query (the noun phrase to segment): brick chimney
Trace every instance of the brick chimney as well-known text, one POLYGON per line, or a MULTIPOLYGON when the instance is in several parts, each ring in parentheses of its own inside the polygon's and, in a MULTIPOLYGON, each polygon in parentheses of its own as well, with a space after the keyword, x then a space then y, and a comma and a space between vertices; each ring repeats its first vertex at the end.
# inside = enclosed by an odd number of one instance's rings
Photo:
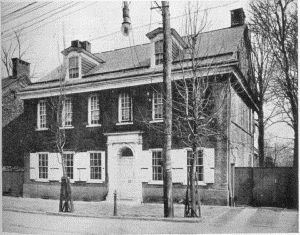
POLYGON ((239 8, 237 9, 231 10, 231 27, 239 26, 244 24, 245 22, 245 15, 243 9, 244 8, 239 8))
POLYGON ((29 63, 18 58, 12 58, 13 66, 13 78, 18 78, 23 75, 26 75, 29 79, 30 73, 30 63, 29 63))
POLYGON ((87 41, 84 41, 82 42, 78 40, 73 40, 75 41, 71 41, 71 47, 80 48, 80 47, 91 53, 91 43, 87 41))

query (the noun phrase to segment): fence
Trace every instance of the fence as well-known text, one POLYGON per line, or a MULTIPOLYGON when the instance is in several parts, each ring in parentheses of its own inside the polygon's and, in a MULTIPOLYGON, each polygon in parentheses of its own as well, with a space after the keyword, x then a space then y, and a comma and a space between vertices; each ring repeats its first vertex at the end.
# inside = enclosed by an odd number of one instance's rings
POLYGON ((23 194, 24 173, 24 171, 22 170, 2 170, 2 187, 3 195, 16 196, 22 196, 23 194))
POLYGON ((294 168, 290 167, 275 167, 271 168, 259 167, 252 168, 246 167, 235 167, 235 177, 234 192, 235 204, 238 205, 263 206, 268 207, 287 207, 291 208, 296 206, 298 198, 296 191, 298 190, 297 183, 297 173, 294 168))

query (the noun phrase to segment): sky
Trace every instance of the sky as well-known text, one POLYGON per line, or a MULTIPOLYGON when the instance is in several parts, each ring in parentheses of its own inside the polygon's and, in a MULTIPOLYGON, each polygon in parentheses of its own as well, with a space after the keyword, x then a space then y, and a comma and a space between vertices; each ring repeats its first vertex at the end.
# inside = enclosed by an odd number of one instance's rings
MULTIPOLYGON (((153 1, 129 1, 130 16, 132 29, 131 34, 127 37, 123 36, 121 32, 122 16, 122 1, 87 1, 83 2, 75 1, 74 2, 66 1, 39 2, 8 1, 1 1, 1 21, 2 45, 7 47, 11 44, 15 46, 16 40, 12 35, 14 30, 20 30, 22 46, 22 50, 28 48, 22 59, 30 63, 33 76, 32 81, 37 81, 57 67, 62 60, 61 50, 70 46, 72 40, 90 41, 92 53, 102 52, 150 42, 145 34, 158 27, 162 27, 162 17, 159 9, 150 9, 157 6, 153 1)), ((212 0, 208 1, 197 1, 202 10, 206 9, 208 18, 209 25, 205 30, 212 30, 230 27, 230 10, 236 9, 242 7, 246 14, 246 23, 248 12, 248 0, 212 0)), ((169 1, 170 7, 171 27, 177 30, 180 35, 184 34, 185 9, 187 5, 187 1, 169 1)), ((285 138, 292 138, 292 131, 285 127, 275 127, 270 128, 271 138, 276 138, 273 136, 281 136, 285 138)), ((6 73, 2 66, 1 76, 6 78, 6 73)))

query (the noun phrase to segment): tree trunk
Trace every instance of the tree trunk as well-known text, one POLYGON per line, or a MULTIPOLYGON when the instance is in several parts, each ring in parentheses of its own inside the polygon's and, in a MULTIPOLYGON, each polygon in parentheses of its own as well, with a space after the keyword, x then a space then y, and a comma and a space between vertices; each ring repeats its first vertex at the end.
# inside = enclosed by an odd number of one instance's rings
POLYGON ((259 162, 259 167, 263 167, 264 165, 264 116, 263 105, 261 104, 259 105, 258 120, 258 144, 259 162))
POLYGON ((164 41, 163 48, 164 55, 163 74, 164 100, 164 115, 165 127, 164 136, 163 159, 163 176, 164 206, 164 217, 173 217, 173 207, 172 184, 172 171, 171 158, 172 136, 172 98, 171 77, 172 55, 172 46, 171 35, 170 22, 169 3, 165 1, 162 1, 163 28, 164 41))
POLYGON ((190 181, 190 186, 191 204, 191 217, 197 217, 196 208, 196 176, 195 178, 196 170, 196 163, 198 156, 197 145, 195 144, 193 144, 192 152, 193 150, 193 152, 191 164, 190 177, 191 183, 190 181))

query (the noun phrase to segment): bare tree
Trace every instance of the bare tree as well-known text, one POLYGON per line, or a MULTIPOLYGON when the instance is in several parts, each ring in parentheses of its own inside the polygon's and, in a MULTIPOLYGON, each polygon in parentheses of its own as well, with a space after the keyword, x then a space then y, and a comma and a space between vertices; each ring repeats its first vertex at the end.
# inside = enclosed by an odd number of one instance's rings
POLYGON ((273 111, 266 118, 264 109, 266 105, 270 105, 270 95, 268 94, 270 86, 270 81, 274 75, 275 60, 271 52, 269 42, 264 36, 259 33, 259 28, 258 30, 256 24, 251 25, 252 37, 252 56, 254 75, 254 91, 258 99, 258 144, 259 162, 259 166, 264 166, 264 136, 265 130, 268 124, 274 117, 274 113, 278 114, 276 111, 276 106, 273 107, 273 111))
POLYGON ((292 0, 274 0, 270 1, 266 0, 259 0, 250 2, 251 20, 252 24, 256 25, 257 33, 267 40, 273 57, 275 58, 276 64, 273 68, 276 72, 273 80, 271 86, 272 95, 274 104, 281 109, 279 113, 283 118, 278 122, 285 122, 294 129, 294 166, 298 168, 298 38, 298 27, 297 6, 297 2, 292 0), (284 119, 283 113, 287 118, 289 119, 284 119))
POLYGON ((14 31, 15 37, 13 37, 17 40, 9 42, 9 45, 2 44, 2 53, 1 58, 2 64, 4 67, 6 71, 8 77, 11 76, 12 72, 13 65, 12 64, 12 58, 16 57, 20 59, 22 59, 22 58, 30 47, 29 46, 24 49, 23 50, 24 43, 20 35, 22 30, 17 30, 19 31, 14 31))

